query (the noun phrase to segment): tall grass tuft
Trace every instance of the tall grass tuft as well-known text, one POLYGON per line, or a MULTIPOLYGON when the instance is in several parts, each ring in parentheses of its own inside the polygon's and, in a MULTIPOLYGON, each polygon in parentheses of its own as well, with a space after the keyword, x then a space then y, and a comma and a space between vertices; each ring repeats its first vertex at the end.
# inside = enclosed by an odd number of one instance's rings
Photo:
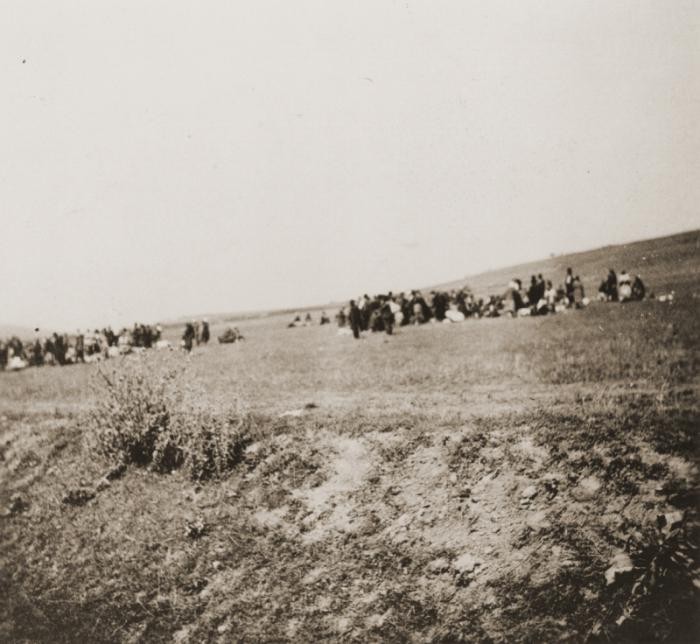
POLYGON ((222 477, 241 460, 245 446, 252 441, 253 422, 251 417, 236 410, 209 410, 186 382, 186 375, 182 367, 171 367, 153 362, 149 357, 137 357, 126 360, 109 370, 103 368, 98 371, 93 382, 95 405, 86 412, 83 422, 87 447, 89 451, 109 460, 150 467, 157 472, 169 472, 183 467, 194 481, 222 477))

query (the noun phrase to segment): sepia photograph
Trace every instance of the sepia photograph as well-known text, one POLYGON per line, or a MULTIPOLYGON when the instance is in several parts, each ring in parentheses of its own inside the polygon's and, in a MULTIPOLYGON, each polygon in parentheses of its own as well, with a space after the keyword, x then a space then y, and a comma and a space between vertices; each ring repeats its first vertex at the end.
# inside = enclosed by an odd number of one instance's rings
POLYGON ((4 0, 0 10, 0 644, 202 643, 621 644, 700 643, 700 2, 694 0, 4 0))

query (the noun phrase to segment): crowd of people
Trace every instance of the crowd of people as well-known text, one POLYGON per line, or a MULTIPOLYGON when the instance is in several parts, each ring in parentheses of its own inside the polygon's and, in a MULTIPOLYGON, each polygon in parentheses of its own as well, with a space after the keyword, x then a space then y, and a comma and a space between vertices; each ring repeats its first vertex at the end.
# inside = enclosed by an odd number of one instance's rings
POLYGON ((14 370, 32 366, 57 365, 61 366, 70 364, 92 362, 156 346, 161 340, 162 329, 160 325, 153 326, 136 323, 130 329, 126 327, 115 333, 111 327, 84 332, 79 330, 75 335, 61 334, 55 332, 47 336, 42 336, 39 329, 35 329, 35 338, 30 341, 23 341, 15 335, 7 341, 0 340, 0 370, 10 369, 14 370))
MULTIPOLYGON (((419 325, 431 322, 460 322, 470 318, 491 318, 503 316, 516 317, 554 314, 570 309, 581 309, 589 304, 581 279, 568 267, 562 284, 555 288, 551 280, 545 280, 542 274, 532 275, 527 287, 517 278, 512 279, 504 293, 477 299, 467 287, 447 291, 433 291, 426 297, 418 290, 411 291, 409 295, 402 293, 370 296, 366 294, 356 300, 352 300, 337 313, 336 320, 341 332, 351 332, 357 339, 363 331, 394 333, 396 326, 419 325)), ((611 268, 611 273, 601 286, 605 286, 606 299, 622 302, 635 299, 644 299, 645 288, 639 276, 632 279, 624 270, 618 278, 611 268)))
MULTIPOLYGON (((0 370, 18 370, 33 366, 55 365, 59 366, 80 363, 90 363, 152 348, 171 348, 171 343, 162 339, 162 326, 136 323, 132 328, 123 328, 118 332, 114 332, 111 327, 84 332, 79 330, 75 335, 53 333, 47 336, 41 335, 39 329, 35 329, 35 338, 30 341, 23 340, 16 336, 4 341, 0 339, 0 370)), ((208 320, 186 322, 181 345, 187 352, 191 351, 194 345, 207 344, 210 339, 210 329, 208 320)), ((219 343, 228 343, 244 339, 238 328, 227 328, 218 339, 219 343)))
POLYGON ((195 344, 198 345, 202 344, 206 345, 210 339, 210 330, 208 320, 205 319, 201 321, 186 322, 185 329, 182 338, 182 347, 188 352, 190 352, 195 344))
POLYGON ((644 299, 646 295, 646 288, 640 276, 636 274, 633 279, 624 269, 618 277, 616 273, 611 267, 607 276, 601 283, 598 290, 598 296, 601 301, 613 301, 618 302, 639 301, 644 299))
MULTIPOLYGON (((300 314, 298 313, 295 314, 291 322, 287 325, 288 328, 305 327, 312 326, 314 323, 311 313, 307 311, 307 313, 303 320, 300 314)), ((332 323, 330 318, 324 310, 320 316, 320 324, 321 326, 332 323)))
MULTIPOLYGON (((540 274, 532 276, 526 288, 520 279, 514 277, 503 294, 477 299, 467 287, 446 291, 431 291, 427 298, 418 290, 405 293, 370 296, 366 294, 341 309, 335 317, 341 332, 352 333, 356 339, 364 331, 393 333, 396 326, 421 325, 430 322, 459 322, 471 318, 513 317, 554 314, 571 308, 578 309, 588 305, 581 279, 568 267, 562 284, 556 288, 540 274)), ((171 345, 162 339, 161 325, 154 326, 135 323, 131 329, 124 328, 116 334, 110 327, 99 330, 79 332, 73 336, 55 333, 43 338, 36 328, 34 341, 26 342, 15 336, 6 341, 0 340, 0 369, 21 369, 28 366, 61 365, 90 362, 155 347, 163 348, 171 345)), ((622 302, 641 300, 646 297, 646 287, 638 274, 633 277, 624 270, 619 275, 611 268, 606 278, 599 284, 598 297, 601 301, 622 302)), ((189 353, 195 345, 206 344, 210 341, 210 323, 205 319, 186 323, 181 345, 189 353)), ((218 338, 219 343, 229 343, 244 339, 238 328, 228 328, 218 338)), ((296 313, 288 327, 310 326, 315 322, 308 311, 303 319, 296 313)), ((320 325, 330 324, 330 318, 324 310, 320 317, 320 325)))

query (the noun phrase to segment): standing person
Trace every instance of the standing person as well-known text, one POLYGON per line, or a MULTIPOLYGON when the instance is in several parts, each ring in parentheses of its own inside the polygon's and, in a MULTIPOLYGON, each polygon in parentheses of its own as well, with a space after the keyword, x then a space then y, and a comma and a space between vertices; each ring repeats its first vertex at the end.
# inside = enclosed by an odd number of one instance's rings
POLYGON ((565 289, 567 298, 569 302, 569 305, 573 304, 574 298, 574 279, 571 266, 567 270, 565 280, 565 289))
POLYGON ((76 337, 75 350, 76 362, 85 362, 85 347, 84 336, 79 329, 76 337))
POLYGON ((65 364, 65 357, 67 348, 63 336, 56 333, 53 333, 53 339, 54 353, 57 363, 61 366, 65 364))
POLYGON ((540 273, 537 278, 537 298, 538 302, 545 298, 546 284, 542 274, 540 273))
POLYGON ((202 343, 207 344, 210 339, 210 330, 208 320, 204 319, 202 322, 201 333, 201 339, 202 343))
POLYGON ((41 340, 37 335, 34 342, 30 364, 34 366, 42 366, 44 362, 43 352, 43 348, 41 340))
POLYGON ((502 298, 504 307, 504 313, 513 317, 517 316, 517 311, 520 307, 521 301, 517 283, 513 279, 509 284, 502 298))
POLYGON ((195 328, 192 322, 188 322, 186 325, 185 330, 182 337, 183 341, 183 345, 185 349, 188 353, 192 350, 193 342, 195 338, 195 328))
POLYGON ((363 322, 362 311, 359 309, 354 300, 350 300, 349 307, 349 312, 348 316, 353 335, 355 339, 360 339, 360 332, 363 322))
POLYGON ((581 281, 578 275, 573 279, 573 300, 574 304, 577 309, 583 307, 583 300, 585 296, 584 289, 581 281))
POLYGON ((448 308, 448 300, 446 294, 442 292, 431 292, 432 296, 432 304, 434 312, 435 318, 438 322, 442 322, 446 316, 446 312, 448 308))
POLYGON ((380 310, 384 325, 384 329, 388 335, 392 335, 395 321, 395 316, 391 306, 389 298, 385 298, 380 310))
POLYGON ((367 293, 363 295, 359 301, 358 307, 360 311, 361 315, 361 330, 365 331, 369 330, 369 321, 371 313, 370 306, 371 301, 367 293))
POLYGON ((0 339, 0 371, 5 370, 8 362, 8 348, 6 344, 0 339))
POLYGON ((535 275, 531 275, 531 282, 529 287, 527 293, 529 304, 531 308, 536 306, 538 302, 538 293, 537 280, 535 275))
POLYGON ((53 340, 51 335, 45 340, 43 349, 44 361, 46 364, 53 365, 56 363, 55 350, 53 340))
POLYGON ((106 327, 108 328, 103 329, 103 334, 107 340, 108 346, 116 346, 118 341, 118 336, 114 332, 110 326, 106 327))
POLYGON ((618 301, 618 283, 617 276, 614 270, 610 267, 607 279, 607 293, 608 298, 612 301, 618 301))

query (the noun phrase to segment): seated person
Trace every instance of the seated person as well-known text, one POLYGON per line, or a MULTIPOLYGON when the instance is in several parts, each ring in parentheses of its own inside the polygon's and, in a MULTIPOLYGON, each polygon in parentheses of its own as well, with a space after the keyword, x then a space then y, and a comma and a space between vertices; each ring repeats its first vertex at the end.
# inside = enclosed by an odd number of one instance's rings
POLYGON ((618 293, 619 301, 622 302, 628 301, 632 299, 632 290, 631 279, 628 273, 623 270, 619 276, 618 285, 618 293))
POLYGON ((639 301, 643 300, 645 296, 646 292, 645 286, 641 279, 639 275, 636 275, 632 285, 632 299, 639 301))

